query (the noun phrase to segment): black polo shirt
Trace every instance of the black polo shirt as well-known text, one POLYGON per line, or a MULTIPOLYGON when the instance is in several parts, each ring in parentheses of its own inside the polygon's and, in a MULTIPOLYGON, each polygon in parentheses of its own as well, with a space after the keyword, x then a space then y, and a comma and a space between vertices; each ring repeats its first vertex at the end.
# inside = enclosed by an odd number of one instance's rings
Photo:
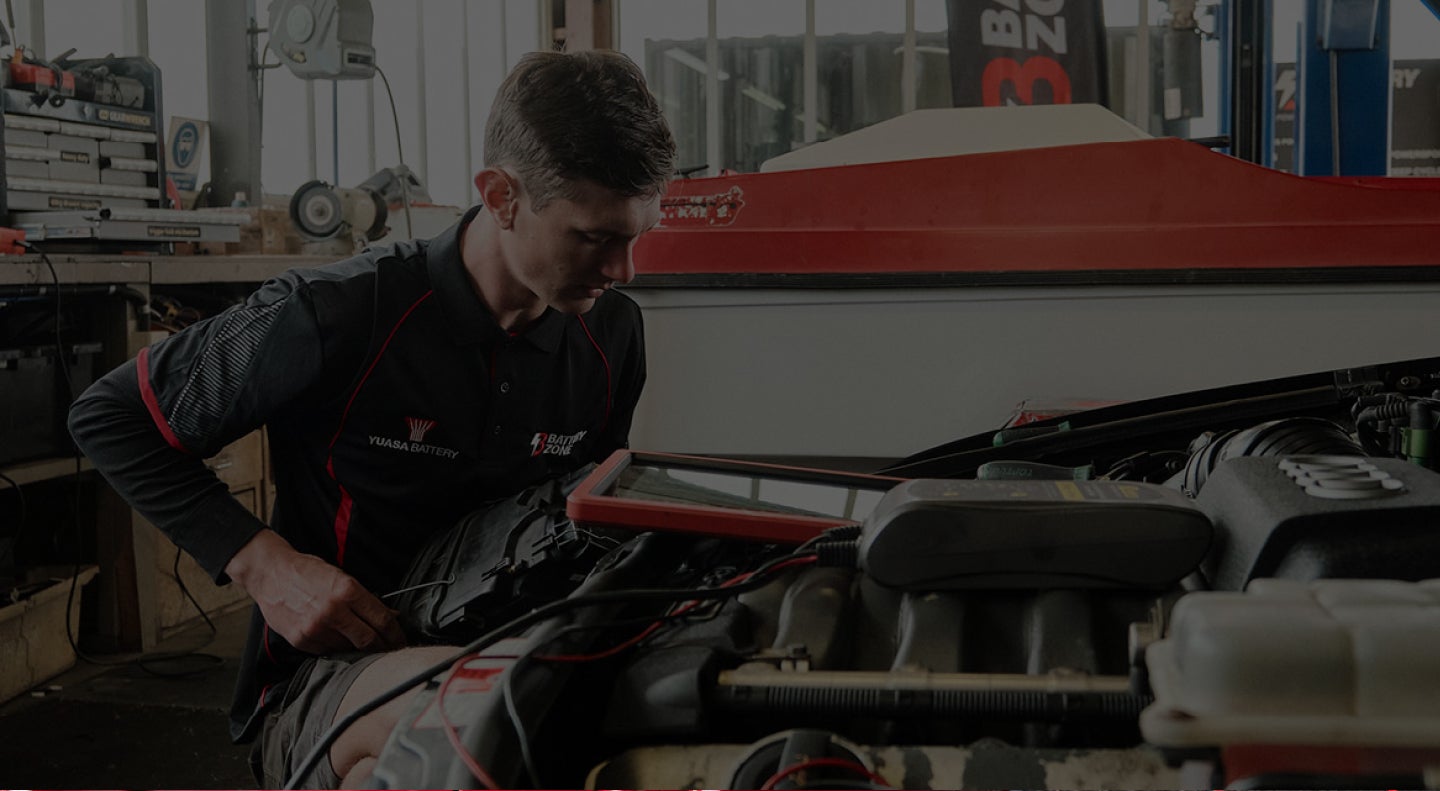
MULTIPOLYGON (((262 425, 268 426, 277 498, 270 526, 300 550, 330 560, 379 596, 396 588, 415 552, 428 537, 488 501, 511 494, 551 474, 568 472, 624 446, 645 376, 643 334, 638 306, 626 296, 607 291, 583 317, 550 310, 519 335, 502 330, 474 290, 460 260, 460 232, 478 211, 472 209, 461 222, 432 240, 400 243, 317 269, 290 271, 265 284, 242 304, 156 344, 88 389, 71 411, 72 434, 114 487, 219 581, 226 563, 263 524, 238 505, 199 460, 262 425)), ((284 682, 302 656, 262 624, 257 611, 232 713, 232 734, 238 739, 253 736, 256 712, 283 692, 284 682)))

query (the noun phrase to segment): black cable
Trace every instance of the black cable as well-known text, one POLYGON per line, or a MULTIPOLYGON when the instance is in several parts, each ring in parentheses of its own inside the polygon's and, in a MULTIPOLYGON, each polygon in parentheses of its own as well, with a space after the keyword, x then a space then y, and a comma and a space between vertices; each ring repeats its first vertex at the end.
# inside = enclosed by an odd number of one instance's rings
POLYGON ((811 549, 821 542, 840 541, 859 539, 863 532, 863 526, 857 523, 831 527, 804 542, 796 548, 795 553, 811 549))
MULTIPOLYGON (((82 472, 82 458, 78 447, 71 442, 76 470, 73 479, 72 518, 76 541, 74 567, 67 599, 65 620, 66 638, 76 656, 96 664, 123 664, 99 662, 86 655, 79 647, 72 630, 72 616, 81 568, 81 561, 83 542, 83 530, 80 517, 80 476, 82 472)), ((60 279, 51 259, 43 250, 32 242, 21 241, 20 245, 37 253, 48 268, 54 285, 54 343, 56 355, 56 364, 59 368, 65 384, 66 404, 72 404, 77 397, 69 370, 68 359, 64 350, 61 328, 63 308, 60 279)))
POLYGON ((553 617, 574 610, 597 605, 649 602, 668 602, 710 599, 722 599, 757 589, 769 583, 768 571, 783 562, 808 555, 793 554, 777 558, 761 566, 745 582, 722 588, 694 589, 641 589, 597 593, 555 601, 537 608, 494 629, 461 648, 449 657, 419 672, 355 709, 343 718, 334 722, 300 763, 286 783, 284 789, 296 789, 302 784, 337 738, 357 721, 414 687, 445 671, 462 657, 479 652, 512 634, 553 617))
MULTIPOLYGON (((65 626, 67 641, 77 657, 92 664, 103 666, 121 666, 129 662, 109 662, 95 659, 81 650, 73 633, 72 624, 73 611, 82 563, 83 531, 80 516, 82 458, 79 448, 71 442, 76 470, 73 476, 72 519, 76 541, 74 566, 66 603, 65 626)), ((52 261, 43 250, 32 242, 20 241, 21 246, 36 252, 47 266, 55 287, 55 322, 54 341, 57 359, 66 387, 67 404, 73 403, 77 396, 68 368, 68 360, 65 354, 61 332, 62 310, 61 284, 52 261)))
MULTIPOLYGON (((259 155, 263 157, 264 141, 264 105, 265 83, 267 74, 268 44, 268 30, 267 33, 267 45, 261 51, 261 55, 257 70, 257 122, 259 141, 259 155)), ((254 197, 255 205, 264 208, 264 189, 262 177, 258 186, 260 194, 254 197)), ((258 34, 255 42, 258 44, 258 34)))
MULTIPOLYGON (((502 679, 502 695, 511 724, 519 744, 523 763, 532 788, 544 788, 539 779, 539 773, 535 764, 528 734, 513 698, 513 680, 520 672, 523 663, 538 659, 533 655, 540 649, 573 634, 586 631, 609 630, 632 626, 647 626, 660 622, 670 623, 711 620, 716 617, 715 612, 696 619, 687 612, 613 621, 596 624, 584 624, 565 627, 517 657, 502 679)), ((544 657, 540 657, 538 661, 544 661, 544 657)))
POLYGON ((203 643, 192 649, 147 655, 134 661, 144 671, 152 675, 163 678, 183 678, 201 674, 220 666, 224 660, 219 656, 202 652, 214 641, 218 633, 218 629, 203 608, 191 593, 181 577, 179 567, 182 551, 177 546, 172 569, 172 574, 183 595, 191 602, 209 630, 209 636, 203 643), (186 670, 160 671, 150 666, 155 663, 172 662, 188 658, 205 660, 201 666, 186 670))
POLYGON ((395 130, 399 163, 407 172, 400 175, 402 205, 404 209, 407 226, 406 237, 415 237, 410 207, 408 166, 405 166, 398 113, 392 90, 387 77, 377 62, 375 66, 376 71, 380 76, 384 85, 391 110, 395 130))
POLYGON ((18 526, 10 543, 4 553, 0 553, 0 568, 3 568, 6 554, 14 561, 20 539, 26 527, 28 519, 28 512, 23 490, 15 480, 0 472, 0 479, 6 482, 16 493, 19 503, 19 515, 18 526))
MULTIPOLYGON (((195 674, 209 668, 170 674, 159 673, 145 666, 146 661, 169 661, 193 654, 199 657, 213 659, 216 666, 223 661, 218 657, 197 653, 210 644, 217 630, 202 608, 180 579, 178 569, 178 548, 175 564, 176 580, 184 594, 196 608, 211 630, 211 639, 193 651, 164 654, 121 661, 106 661, 90 656, 80 649, 72 628, 74 606, 82 563, 83 529, 80 515, 82 458, 79 448, 72 441, 75 469, 73 477, 72 518, 76 540, 74 568, 67 597, 65 623, 67 641, 77 657, 91 664, 110 667, 137 664, 147 672, 164 677, 181 677, 195 674)), ((61 286, 57 271, 48 255, 32 242, 20 242, 22 246, 37 253, 48 268, 55 286, 55 344, 57 359, 66 387, 66 404, 73 404, 77 397, 64 350, 61 328, 62 314, 61 286)))

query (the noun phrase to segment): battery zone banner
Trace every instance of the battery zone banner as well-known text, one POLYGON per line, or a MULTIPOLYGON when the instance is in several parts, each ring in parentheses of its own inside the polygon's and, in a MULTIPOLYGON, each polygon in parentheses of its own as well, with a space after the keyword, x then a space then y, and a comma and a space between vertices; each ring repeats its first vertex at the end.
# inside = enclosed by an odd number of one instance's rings
POLYGON ((953 100, 956 107, 1034 104, 1104 103, 1106 98, 1105 33, 1101 0, 947 0, 949 49, 953 100))

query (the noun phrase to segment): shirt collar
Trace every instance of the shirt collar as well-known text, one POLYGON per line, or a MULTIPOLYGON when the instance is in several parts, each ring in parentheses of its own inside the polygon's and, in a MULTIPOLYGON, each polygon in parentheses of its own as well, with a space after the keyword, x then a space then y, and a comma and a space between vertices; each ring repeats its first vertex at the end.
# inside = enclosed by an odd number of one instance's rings
MULTIPOLYGON (((427 253, 427 267, 432 287, 456 342, 466 344, 501 341, 510 335, 500 326, 472 285, 461 256, 461 234, 483 207, 475 205, 457 223, 429 241, 427 253)), ((544 313, 518 336, 546 352, 554 352, 558 347, 563 335, 566 316, 548 306, 544 313)))

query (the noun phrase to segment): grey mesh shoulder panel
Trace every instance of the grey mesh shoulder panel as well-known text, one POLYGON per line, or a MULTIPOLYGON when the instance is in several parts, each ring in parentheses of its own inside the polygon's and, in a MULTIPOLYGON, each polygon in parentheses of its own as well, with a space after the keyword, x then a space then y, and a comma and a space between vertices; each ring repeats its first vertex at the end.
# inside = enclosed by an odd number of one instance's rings
POLYGON ((242 387, 271 327, 288 300, 288 296, 270 304, 237 306, 215 318, 219 324, 171 409, 169 423, 176 433, 187 441, 199 438, 198 446, 205 444, 204 439, 214 436, 242 387))

